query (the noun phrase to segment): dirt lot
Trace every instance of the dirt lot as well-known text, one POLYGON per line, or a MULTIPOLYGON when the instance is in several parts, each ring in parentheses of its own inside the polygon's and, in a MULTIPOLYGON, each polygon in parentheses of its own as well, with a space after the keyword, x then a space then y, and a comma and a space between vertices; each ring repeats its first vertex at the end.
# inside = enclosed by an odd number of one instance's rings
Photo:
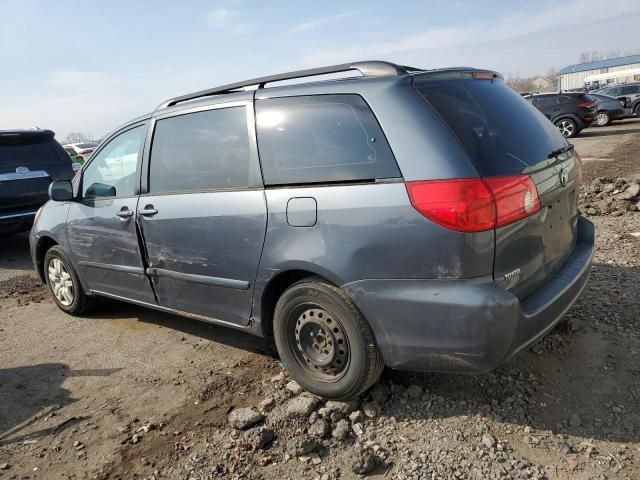
MULTIPOLYGON (((88 318, 74 318, 61 313, 48 298, 46 290, 33 279, 25 235, 0 240, 0 479, 118 478, 191 479, 222 478, 281 479, 314 479, 357 478, 364 470, 372 478, 418 479, 457 478, 640 479, 640 240, 629 233, 640 232, 640 212, 628 212, 621 216, 594 216, 598 244, 592 277, 583 297, 568 314, 569 322, 506 366, 490 374, 474 377, 385 371, 382 381, 357 403, 323 403, 291 385, 268 343, 238 332, 109 301, 88 318), (235 412, 249 427, 244 432, 229 426, 228 413, 243 406, 255 410, 235 412)), ((585 183, 602 176, 614 177, 640 174, 640 120, 628 120, 606 128, 586 130, 575 142, 585 162, 585 183)))

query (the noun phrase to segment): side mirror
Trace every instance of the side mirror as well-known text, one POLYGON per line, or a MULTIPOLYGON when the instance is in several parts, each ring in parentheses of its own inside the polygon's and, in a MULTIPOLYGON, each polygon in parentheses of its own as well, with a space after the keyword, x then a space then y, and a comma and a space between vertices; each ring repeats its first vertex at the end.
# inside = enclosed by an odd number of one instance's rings
POLYGON ((113 186, 101 183, 93 183, 87 188, 86 193, 86 197, 116 197, 116 188, 113 186))
POLYGON ((60 180, 50 183, 48 192, 50 199, 54 201, 69 201, 73 199, 73 189, 71 181, 67 180, 60 180))

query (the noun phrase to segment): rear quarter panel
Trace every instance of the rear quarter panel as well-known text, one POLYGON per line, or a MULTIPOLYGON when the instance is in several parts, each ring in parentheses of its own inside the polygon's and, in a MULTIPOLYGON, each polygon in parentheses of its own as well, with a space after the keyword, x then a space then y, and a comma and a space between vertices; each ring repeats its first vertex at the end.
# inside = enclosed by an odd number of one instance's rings
POLYGON ((390 278, 456 278, 481 276, 492 273, 493 261, 494 231, 468 234, 447 230, 422 217, 410 204, 404 182, 374 184, 266 189, 268 215, 267 230, 264 249, 258 274, 257 286, 264 285, 277 274, 285 270, 304 269, 324 276, 338 285, 362 279, 390 278), (310 227, 292 227, 287 221, 286 209, 289 199, 299 197, 313 197, 317 203, 317 223, 310 227))

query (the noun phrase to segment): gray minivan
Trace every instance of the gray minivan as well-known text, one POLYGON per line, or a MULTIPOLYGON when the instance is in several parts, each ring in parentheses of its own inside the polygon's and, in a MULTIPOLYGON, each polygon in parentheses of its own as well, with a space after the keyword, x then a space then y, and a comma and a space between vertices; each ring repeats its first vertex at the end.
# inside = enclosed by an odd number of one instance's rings
POLYGON ((576 202, 581 168, 579 156, 542 114, 506 85, 499 73, 463 67, 428 71, 381 62, 360 62, 248 80, 167 100, 150 114, 133 120, 107 136, 73 181, 55 181, 50 187, 50 200, 38 213, 30 238, 33 263, 61 309, 76 316, 87 312, 98 296, 121 300, 274 338, 278 352, 293 378, 309 391, 328 398, 351 398, 375 383, 384 367, 430 371, 480 373, 497 367, 555 326, 586 286, 594 248, 594 226, 578 214, 576 202), (273 86, 279 81, 346 71, 360 72, 360 77, 273 86))

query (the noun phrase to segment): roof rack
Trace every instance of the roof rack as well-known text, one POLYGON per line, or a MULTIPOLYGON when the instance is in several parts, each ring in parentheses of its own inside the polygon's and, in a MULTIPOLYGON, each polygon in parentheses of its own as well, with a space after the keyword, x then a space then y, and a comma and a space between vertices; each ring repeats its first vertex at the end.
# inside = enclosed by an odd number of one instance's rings
POLYGON ((389 62, 381 61, 362 61, 317 68, 294 71, 291 72, 256 78, 212 88, 172 98, 159 105, 156 110, 169 107, 185 101, 191 100, 202 97, 225 93, 248 87, 263 88, 265 84, 274 82, 321 75, 350 71, 354 70, 358 71, 365 77, 381 77, 405 75, 411 72, 416 72, 422 70, 417 68, 398 65, 389 62))

